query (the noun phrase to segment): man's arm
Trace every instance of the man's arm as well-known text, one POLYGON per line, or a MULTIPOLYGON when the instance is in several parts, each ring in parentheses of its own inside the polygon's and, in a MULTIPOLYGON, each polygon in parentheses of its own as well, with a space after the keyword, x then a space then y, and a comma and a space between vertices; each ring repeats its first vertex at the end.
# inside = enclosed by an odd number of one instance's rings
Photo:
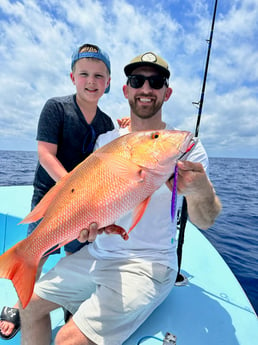
POLYGON ((187 162, 179 162, 179 174, 181 177, 178 184, 178 190, 186 197, 188 213, 190 221, 198 227, 204 230, 209 228, 214 222, 216 218, 219 214, 221 210, 221 204, 219 199, 210 181, 207 176, 201 163, 195 163, 185 161, 187 162))
MULTIPOLYGON (((204 230, 209 228, 214 222, 221 210, 221 204, 219 199, 210 181, 207 176, 205 171, 201 163, 192 162, 188 161, 178 162, 178 175, 177 188, 178 192, 186 197, 188 213, 190 221, 199 228, 204 230)), ((171 190, 171 182, 173 185, 173 180, 167 184, 171 190)))

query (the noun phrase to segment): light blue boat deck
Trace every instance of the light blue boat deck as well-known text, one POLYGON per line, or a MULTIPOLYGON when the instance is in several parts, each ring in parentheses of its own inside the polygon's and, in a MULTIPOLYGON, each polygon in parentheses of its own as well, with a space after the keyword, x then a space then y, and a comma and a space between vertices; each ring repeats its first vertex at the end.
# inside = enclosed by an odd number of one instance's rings
MULTIPOLYGON (((188 223, 183 251, 182 272, 188 277, 189 282, 186 286, 174 287, 171 293, 161 306, 157 308, 148 320, 126 341, 123 345, 136 345, 142 337, 152 336, 163 340, 165 333, 169 332, 175 334, 177 338, 177 345, 253 345, 258 344, 258 319, 246 295, 227 265, 215 249, 197 229, 188 223)), ((20 186, 18 187, 0 187, 0 254, 6 250, 15 243, 26 236, 27 225, 16 225, 29 211, 32 191, 32 186, 20 186)), ((11 282, 0 278, 0 310, 5 305, 11 306, 16 303, 17 296, 11 282)), ((53 336, 63 323, 63 313, 61 309, 51 313, 53 336)), ((47 270, 58 261, 60 255, 53 255, 47 262, 43 271, 47 270)), ((140 343, 146 345, 155 345, 162 344, 160 340, 146 339, 140 343)), ((8 344, 20 344, 20 332, 16 337, 8 341, 8 344)), ((0 339, 0 344, 7 344, 7 342, 0 339)))

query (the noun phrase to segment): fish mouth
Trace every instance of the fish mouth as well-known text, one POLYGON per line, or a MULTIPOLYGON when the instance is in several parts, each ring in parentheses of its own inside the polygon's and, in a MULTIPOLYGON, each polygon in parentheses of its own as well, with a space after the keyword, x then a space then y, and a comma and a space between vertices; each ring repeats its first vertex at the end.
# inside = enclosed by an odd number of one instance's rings
POLYGON ((186 160, 188 156, 196 145, 199 139, 196 137, 194 137, 192 133, 189 133, 186 138, 184 143, 182 145, 180 149, 181 155, 178 159, 178 160, 183 161, 181 160, 186 160))

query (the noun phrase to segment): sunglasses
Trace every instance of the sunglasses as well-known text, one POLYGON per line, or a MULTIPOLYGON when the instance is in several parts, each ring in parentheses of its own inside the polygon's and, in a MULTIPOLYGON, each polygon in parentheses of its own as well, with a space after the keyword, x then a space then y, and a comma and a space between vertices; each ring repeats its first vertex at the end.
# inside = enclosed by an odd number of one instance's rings
POLYGON ((128 82, 132 88, 141 88, 144 84, 146 80, 148 80, 150 87, 154 89, 161 89, 165 84, 167 88, 168 86, 168 82, 166 78, 162 76, 158 75, 155 75, 147 77, 143 75, 132 75, 128 76, 128 82))
POLYGON ((96 133, 94 129, 90 124, 89 126, 88 126, 90 130, 88 132, 83 142, 83 145, 82 150, 83 154, 90 155, 93 151, 97 137, 96 133))

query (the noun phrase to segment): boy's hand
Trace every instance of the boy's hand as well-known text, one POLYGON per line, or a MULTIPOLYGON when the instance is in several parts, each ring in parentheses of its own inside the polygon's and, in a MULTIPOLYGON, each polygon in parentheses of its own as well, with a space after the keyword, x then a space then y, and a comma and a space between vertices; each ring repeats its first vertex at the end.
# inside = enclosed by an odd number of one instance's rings
POLYGON ((117 122, 120 128, 124 128, 130 126, 131 122, 131 121, 130 117, 124 117, 121 119, 117 119, 117 122))

